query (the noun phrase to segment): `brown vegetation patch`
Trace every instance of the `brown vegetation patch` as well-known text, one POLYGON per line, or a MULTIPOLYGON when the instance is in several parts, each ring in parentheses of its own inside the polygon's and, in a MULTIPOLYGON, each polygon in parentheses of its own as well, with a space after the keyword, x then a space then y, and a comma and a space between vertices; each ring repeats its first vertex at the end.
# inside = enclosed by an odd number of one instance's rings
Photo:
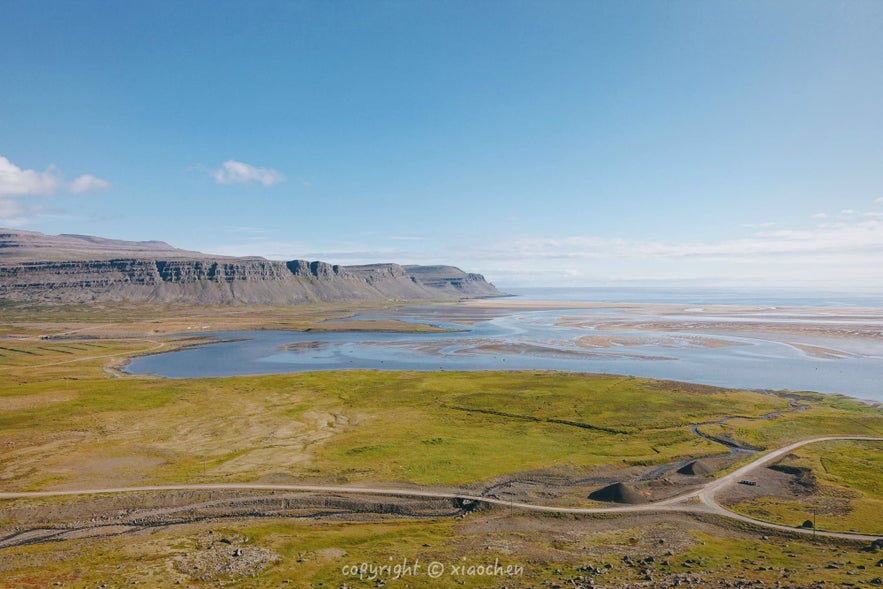
POLYGON ((194 580, 209 581, 223 577, 255 577, 270 564, 280 560, 280 556, 268 549, 248 544, 248 538, 243 538, 235 535, 215 537, 210 531, 207 535, 197 540, 195 547, 186 554, 175 558, 174 566, 180 572, 194 580))
POLYGON ((72 400, 78 396, 74 393, 65 391, 55 391, 50 393, 45 393, 16 396, 0 396, 0 412, 8 412, 44 408, 52 404, 67 402, 72 400))
POLYGON ((331 345, 330 342, 308 341, 304 342, 293 342, 279 346, 280 350, 296 351, 307 350, 316 350, 328 348, 331 345))

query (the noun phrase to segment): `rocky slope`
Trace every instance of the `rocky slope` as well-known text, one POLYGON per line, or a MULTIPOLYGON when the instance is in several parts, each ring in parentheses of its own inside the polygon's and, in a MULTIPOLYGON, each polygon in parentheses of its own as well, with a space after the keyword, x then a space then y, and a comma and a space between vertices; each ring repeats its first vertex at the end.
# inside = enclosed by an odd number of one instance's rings
POLYGON ((107 301, 149 301, 209 304, 250 304, 273 305, 323 301, 416 300, 453 300, 503 295, 479 274, 470 274, 451 266, 400 266, 396 264, 378 264, 359 266, 342 266, 299 260, 284 262, 255 257, 244 258, 215 256, 180 250, 162 242, 132 242, 74 235, 50 236, 32 232, 0 229, 0 299, 17 301, 74 302, 107 301))

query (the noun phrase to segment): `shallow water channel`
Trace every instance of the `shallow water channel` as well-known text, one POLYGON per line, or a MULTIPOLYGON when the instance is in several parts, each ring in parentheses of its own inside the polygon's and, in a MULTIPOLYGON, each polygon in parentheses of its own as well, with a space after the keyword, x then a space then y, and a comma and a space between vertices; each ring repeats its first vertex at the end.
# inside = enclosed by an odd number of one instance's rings
MULTIPOLYGON (((409 315, 397 316, 402 320, 427 322, 463 331, 419 334, 395 333, 254 331, 203 334, 219 339, 219 343, 134 359, 125 370, 134 374, 153 374, 171 378, 211 377, 343 369, 421 370, 502 370, 531 369, 620 374, 685 381, 735 388, 807 390, 834 393, 883 402, 883 341, 865 338, 826 338, 794 335, 785 342, 759 334, 736 332, 717 333, 616 328, 595 329, 592 322, 616 320, 616 309, 581 309, 577 310, 511 311, 470 325, 443 323, 409 315), (823 356, 803 350, 795 341, 834 352, 823 356)), ((728 321, 727 317, 702 317, 701 321, 728 321)), ((646 322, 665 317, 642 317, 646 322)), ((796 325, 804 320, 794 317, 796 325)))

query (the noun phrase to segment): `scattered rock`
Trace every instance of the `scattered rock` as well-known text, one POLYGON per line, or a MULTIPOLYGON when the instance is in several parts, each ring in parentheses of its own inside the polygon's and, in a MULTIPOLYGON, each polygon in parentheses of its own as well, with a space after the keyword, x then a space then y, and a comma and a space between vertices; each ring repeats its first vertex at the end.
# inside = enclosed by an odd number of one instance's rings
POLYGON ((279 556, 268 549, 251 545, 241 545, 242 540, 234 538, 225 538, 216 543, 211 542, 210 538, 197 544, 197 548, 184 555, 177 557, 174 562, 175 569, 196 581, 209 581, 222 578, 255 577, 269 564, 279 560, 279 556))

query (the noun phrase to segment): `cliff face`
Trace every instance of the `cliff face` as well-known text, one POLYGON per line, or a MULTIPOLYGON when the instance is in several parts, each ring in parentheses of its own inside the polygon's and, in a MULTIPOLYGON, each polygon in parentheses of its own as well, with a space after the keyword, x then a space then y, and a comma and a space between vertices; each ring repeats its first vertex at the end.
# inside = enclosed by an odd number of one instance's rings
POLYGON ((400 266, 396 264, 378 264, 362 266, 342 266, 299 260, 280 262, 257 258, 214 257, 175 249, 161 242, 125 242, 80 236, 48 236, 27 232, 0 230, 0 299, 19 301, 76 302, 129 300, 213 304, 291 304, 320 301, 360 301, 396 299, 443 300, 499 296, 503 294, 477 274, 469 274, 450 266, 400 266))

